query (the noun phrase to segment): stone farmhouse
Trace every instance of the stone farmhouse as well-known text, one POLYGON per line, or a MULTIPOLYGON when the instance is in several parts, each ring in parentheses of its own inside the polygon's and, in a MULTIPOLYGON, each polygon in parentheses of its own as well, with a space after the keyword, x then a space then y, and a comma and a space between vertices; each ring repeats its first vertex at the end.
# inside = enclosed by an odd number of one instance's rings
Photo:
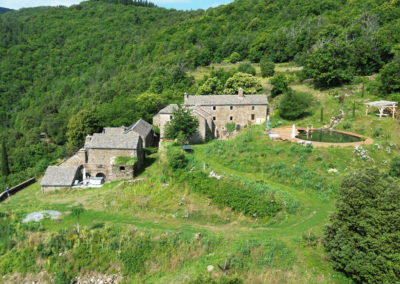
MULTIPOLYGON (((245 95, 243 89, 239 89, 238 95, 196 95, 192 96, 185 94, 183 105, 190 109, 192 113, 199 121, 199 125, 197 133, 191 139, 192 144, 206 141, 207 139, 220 138, 224 137, 227 133, 226 128, 226 123, 235 123, 238 130, 239 129, 246 126, 257 124, 261 124, 265 122, 267 117, 268 99, 266 95, 245 95)), ((167 123, 173 118, 173 111, 179 106, 172 104, 161 110, 153 119, 153 125, 160 127, 160 139, 165 139, 165 131, 167 123)))
POLYGON ((130 127, 104 128, 103 133, 96 133, 87 137, 83 148, 70 158, 65 161, 59 166, 52 166, 48 168, 41 182, 42 190, 44 192, 55 190, 61 188, 69 187, 88 184, 92 181, 96 183, 100 179, 102 182, 133 178, 136 171, 142 167, 144 162, 144 147, 153 146, 154 138, 153 126, 142 120, 140 120, 130 127))

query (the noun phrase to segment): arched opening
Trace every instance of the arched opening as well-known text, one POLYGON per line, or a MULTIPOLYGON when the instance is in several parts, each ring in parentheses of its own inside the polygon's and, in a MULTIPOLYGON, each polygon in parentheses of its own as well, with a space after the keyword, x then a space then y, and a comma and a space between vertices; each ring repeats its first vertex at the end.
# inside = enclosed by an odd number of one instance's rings
POLYGON ((101 173, 97 173, 96 176, 97 177, 101 177, 105 179, 106 178, 105 174, 101 173))

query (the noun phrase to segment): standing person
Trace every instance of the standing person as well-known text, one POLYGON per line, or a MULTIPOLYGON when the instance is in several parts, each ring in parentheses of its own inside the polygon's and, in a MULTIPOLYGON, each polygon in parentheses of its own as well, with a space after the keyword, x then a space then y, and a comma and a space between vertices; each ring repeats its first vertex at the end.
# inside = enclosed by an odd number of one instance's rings
POLYGON ((8 198, 10 196, 9 187, 7 185, 6 190, 8 198))

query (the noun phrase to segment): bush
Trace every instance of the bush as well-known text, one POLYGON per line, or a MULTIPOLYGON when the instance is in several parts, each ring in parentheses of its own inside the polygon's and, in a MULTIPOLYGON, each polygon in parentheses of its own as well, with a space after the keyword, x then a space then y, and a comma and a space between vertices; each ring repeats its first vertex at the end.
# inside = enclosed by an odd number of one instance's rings
POLYGON ((379 79, 380 84, 381 82, 381 91, 382 91, 386 94, 388 94, 396 92, 400 92, 400 58, 396 58, 395 60, 389 63, 382 68, 381 73, 379 79))
POLYGON ((295 120, 303 117, 308 114, 308 108, 310 107, 312 99, 311 95, 305 93, 297 92, 290 90, 284 96, 280 103, 279 108, 279 112, 281 117, 285 119, 291 120, 295 120))
POLYGON ((263 58, 260 63, 261 75, 261 76, 265 78, 266 77, 270 77, 274 75, 275 73, 275 65, 273 61, 272 61, 268 58, 263 58))
POLYGON ((179 169, 183 169, 186 168, 189 162, 189 161, 186 157, 183 151, 169 150, 167 154, 168 159, 168 163, 171 168, 175 170, 179 169))
POLYGON ((236 129, 236 125, 233 121, 232 123, 227 123, 225 126, 228 132, 231 133, 235 131, 236 129))
POLYGON ((251 64, 247 63, 242 63, 244 64, 240 64, 238 68, 238 72, 245 73, 255 76, 256 74, 256 70, 251 64))
POLYGON ((273 88, 271 91, 271 96, 274 97, 286 92, 289 90, 288 84, 289 84, 287 77, 283 74, 278 74, 271 79, 271 83, 273 87, 273 88))

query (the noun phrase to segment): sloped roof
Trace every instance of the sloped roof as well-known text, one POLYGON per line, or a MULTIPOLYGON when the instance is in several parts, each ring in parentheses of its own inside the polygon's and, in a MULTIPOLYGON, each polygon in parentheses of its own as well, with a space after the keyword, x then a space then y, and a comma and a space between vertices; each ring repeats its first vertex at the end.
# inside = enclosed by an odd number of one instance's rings
POLYGON ((65 187, 69 187, 73 185, 75 177, 79 167, 57 166, 49 166, 47 169, 45 174, 41 182, 41 185, 44 186, 65 187))
POLYGON ((246 95, 243 97, 236 95, 195 95, 193 96, 187 96, 185 99, 185 105, 190 106, 204 106, 225 105, 268 105, 268 100, 266 95, 246 95))
POLYGON ((104 127, 103 133, 110 135, 124 134, 125 130, 125 127, 106 127, 105 129, 104 127))
POLYGON ((160 110, 158 114, 172 114, 174 110, 178 108, 178 105, 176 104, 171 104, 169 105, 161 110, 160 110))
POLYGON ((108 149, 131 150, 135 150, 138 148, 140 136, 138 134, 130 132, 130 133, 123 134, 111 135, 103 133, 97 133, 90 137, 89 136, 85 144, 85 149, 108 149))
POLYGON ((135 132, 141 136, 145 137, 149 135, 151 132, 153 128, 152 125, 145 121, 141 119, 127 129, 125 133, 134 132, 135 132))

